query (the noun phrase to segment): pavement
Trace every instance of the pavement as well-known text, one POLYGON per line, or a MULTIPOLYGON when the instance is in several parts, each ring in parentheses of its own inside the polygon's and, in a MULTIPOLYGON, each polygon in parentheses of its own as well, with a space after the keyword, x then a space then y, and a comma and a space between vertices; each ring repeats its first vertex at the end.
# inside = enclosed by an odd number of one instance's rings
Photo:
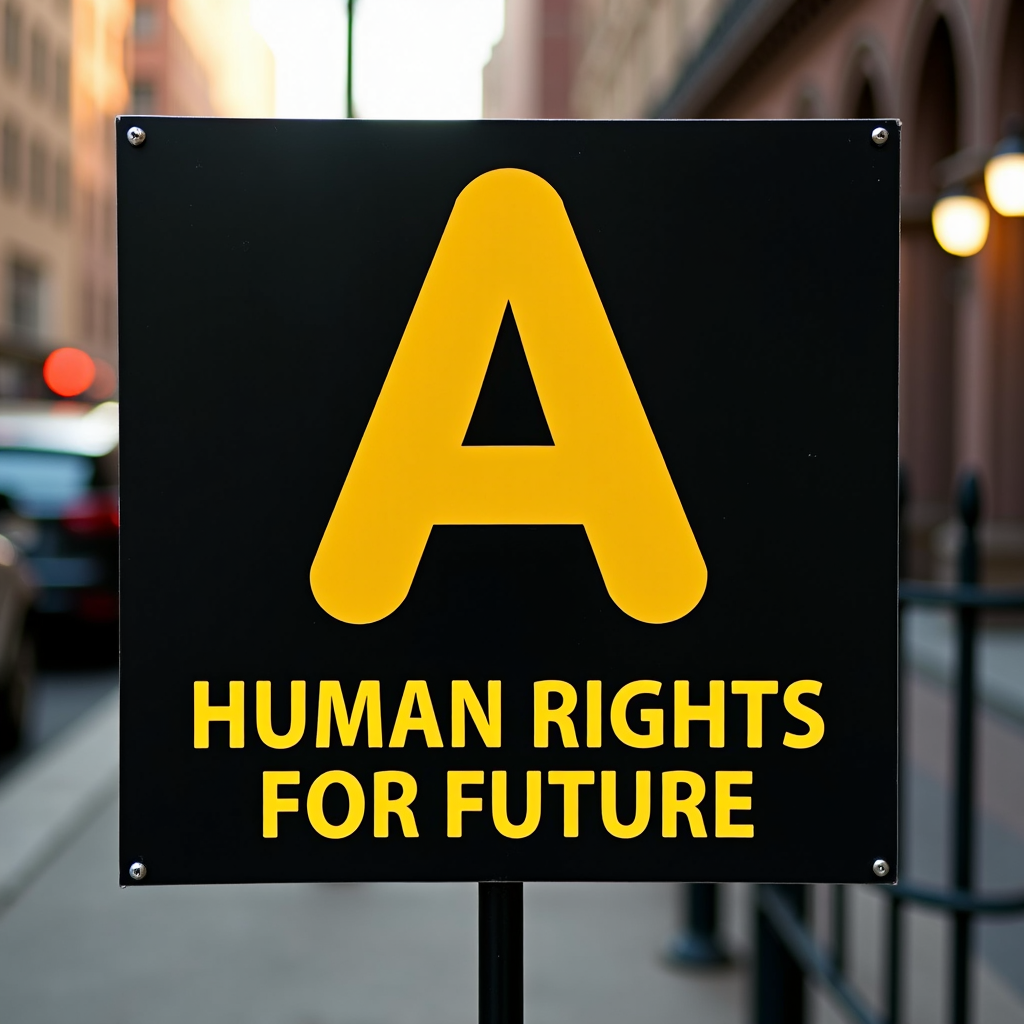
MULTIPOLYGON (((263 1024, 454 1024, 476 1020, 475 890, 472 885, 329 885, 217 886, 118 890, 116 882, 116 708, 111 691, 113 676, 81 678, 90 693, 75 690, 75 677, 44 679, 35 721, 37 748, 0 777, 0 1016, 5 1024, 158 1024, 174 1021, 263 1024)), ((734 956, 730 967, 703 973, 673 969, 662 956, 678 924, 679 887, 659 884, 536 884, 525 887, 526 1019, 532 1024, 687 1022, 738 1024, 749 1020, 750 887, 722 886, 725 942, 734 956)), ((909 689, 907 799, 910 814, 904 875, 940 883, 945 877, 948 842, 950 691, 940 678, 920 671, 909 689)), ((1014 717, 989 706, 979 715, 979 882, 988 887, 1024 886, 1024 729, 1014 717)), ((1024 922, 981 925, 973 972, 975 1020, 987 1024, 1024 1024, 1024 922)), ((947 1017, 948 927, 938 914, 913 910, 909 920, 906 1024, 932 1024, 947 1017)), ((881 1005, 884 956, 884 900, 868 888, 850 887, 850 974, 868 1000, 881 1005)), ((828 887, 815 887, 813 918, 822 935, 827 933, 828 887)), ((842 1020, 821 993, 812 995, 812 1019, 822 1023, 842 1020)))
MULTIPOLYGON (((978 692, 983 701, 1003 714, 1024 725, 1024 631, 1018 621, 1010 625, 988 624, 983 620, 978 635, 978 692)), ((905 649, 917 671, 940 685, 949 685, 954 678, 957 652, 955 619, 952 612, 943 609, 909 608, 904 617, 904 639, 905 649)))

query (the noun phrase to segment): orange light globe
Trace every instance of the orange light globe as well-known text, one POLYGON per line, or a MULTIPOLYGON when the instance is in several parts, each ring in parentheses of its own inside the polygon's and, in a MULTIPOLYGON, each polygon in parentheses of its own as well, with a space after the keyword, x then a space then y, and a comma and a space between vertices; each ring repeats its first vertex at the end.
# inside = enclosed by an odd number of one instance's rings
POLYGON ((71 347, 61 347, 50 353, 43 365, 43 378, 50 390, 62 397, 74 397, 80 395, 90 387, 95 379, 96 371, 94 362, 90 356, 82 350, 71 347))

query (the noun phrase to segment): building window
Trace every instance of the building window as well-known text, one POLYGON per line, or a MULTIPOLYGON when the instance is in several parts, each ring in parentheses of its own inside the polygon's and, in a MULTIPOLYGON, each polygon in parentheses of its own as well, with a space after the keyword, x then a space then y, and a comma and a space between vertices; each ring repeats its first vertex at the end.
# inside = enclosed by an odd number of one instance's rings
POLYGON ((136 6, 134 18, 133 30, 134 38, 138 41, 148 41, 155 37, 159 28, 158 15, 153 6, 141 3, 136 6))
POLYGON ((56 160, 54 174, 54 201, 56 217, 63 222, 68 219, 70 212, 70 169, 67 157, 61 157, 56 160))
POLYGON ((14 74, 19 72, 21 64, 21 41, 22 19, 20 7, 11 0, 7 1, 4 11, 4 62, 8 71, 14 74))
POLYGON ((41 334, 42 322, 42 294, 43 288, 42 275, 38 267, 18 259, 11 261, 9 270, 10 322, 12 328, 15 333, 35 336, 41 334))
POLYGON ((70 73, 69 58, 67 53, 62 52, 57 54, 54 65, 54 100, 57 111, 63 114, 67 114, 70 103, 70 73))
POLYGON ((112 249, 115 243, 116 225, 116 210, 114 201, 112 197, 108 197, 103 204, 102 224, 104 245, 112 249))
POLYGON ((30 146, 29 153, 29 192, 30 200, 34 206, 41 207, 46 204, 48 188, 47 189, 48 163, 45 145, 41 140, 34 140, 30 146))
POLYGON ((15 122, 9 119, 4 124, 3 129, 2 176, 5 189, 11 193, 15 193, 20 189, 22 156, 21 151, 21 131, 15 122))
POLYGON ((32 32, 30 54, 30 82, 32 91, 39 96, 45 95, 47 87, 49 48, 45 34, 39 28, 32 32))
POLYGON ((89 242, 93 242, 95 227, 95 207, 93 194, 90 189, 84 188, 81 194, 79 207, 81 218, 83 237, 89 242))
POLYGON ((133 112, 139 114, 145 114, 154 113, 156 106, 156 92, 154 84, 149 81, 141 80, 134 83, 132 89, 133 112))
POLYGON ((111 292, 107 291, 104 296, 103 305, 103 336, 105 340, 111 341, 116 340, 117 330, 117 319, 116 298, 111 292))
POLYGON ((83 283, 82 292, 81 317, 81 327, 82 335, 85 340, 92 340, 94 335, 96 316, 96 306, 95 291, 91 282, 87 280, 83 283))

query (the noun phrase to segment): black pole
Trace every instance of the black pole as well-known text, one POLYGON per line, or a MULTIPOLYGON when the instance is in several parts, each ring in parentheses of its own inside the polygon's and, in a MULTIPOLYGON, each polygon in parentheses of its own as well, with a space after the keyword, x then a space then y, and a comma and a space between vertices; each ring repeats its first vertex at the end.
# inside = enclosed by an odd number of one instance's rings
MULTIPOLYGON (((806 1018, 804 974, 800 965, 780 938, 770 920, 758 904, 756 912, 754 999, 753 1024, 803 1024, 806 1018)), ((803 885, 772 885, 779 896, 788 903, 801 919, 805 916, 807 887, 803 885)))
POLYGON ((839 972, 844 969, 846 957, 846 903, 844 886, 837 884, 832 886, 831 917, 831 950, 833 962, 839 972))
POLYGON ((478 933, 479 937, 478 976, 479 1024, 523 1024, 523 884, 511 882, 481 882, 478 886, 478 933))
MULTIPOLYGON (((956 729, 956 762, 953 858, 954 888, 961 891, 971 890, 973 874, 973 841, 975 638, 977 609, 962 606, 959 611, 959 652, 956 729)), ((976 584, 979 576, 977 535, 976 530, 980 512, 980 491, 977 477, 971 472, 961 478, 958 490, 959 509, 962 526, 959 572, 960 583, 976 584)), ((966 1024, 968 1018, 970 945, 970 912, 956 910, 954 917, 952 1016, 953 1024, 966 1024)))
POLYGON ((727 962, 728 958, 717 938, 718 896, 718 886, 713 883, 691 883, 680 885, 682 924, 680 932, 673 940, 667 953, 670 961, 681 966, 704 967, 721 965, 727 962))
POLYGON ((346 44, 347 48, 346 71, 346 118, 354 118, 353 79, 353 25, 355 0, 347 0, 347 37, 346 44))

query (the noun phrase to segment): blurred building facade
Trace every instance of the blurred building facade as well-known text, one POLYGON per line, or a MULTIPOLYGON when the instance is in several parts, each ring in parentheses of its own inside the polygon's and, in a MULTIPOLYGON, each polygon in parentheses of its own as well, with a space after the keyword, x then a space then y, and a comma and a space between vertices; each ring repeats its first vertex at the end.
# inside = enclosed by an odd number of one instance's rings
POLYGON ((575 0, 507 0, 504 33, 484 70, 483 111, 485 117, 508 118, 563 118, 573 116, 570 98, 580 53, 580 20, 575 0))
POLYGON ((130 34, 133 16, 132 0, 74 0, 74 39, 72 69, 72 159, 74 187, 74 249, 76 279, 71 303, 76 312, 70 341, 113 365, 116 361, 117 316, 116 213, 113 118, 128 108, 129 88, 130 34))
POLYGON ((0 318, 0 394, 15 392, 38 364, 38 351, 73 335, 74 250, 71 211, 71 170, 72 146, 70 69, 72 44, 72 14, 70 0, 6 0, 2 5, 2 51, 0 73, 0 240, 2 311, 0 318))
POLYGON ((727 8, 726 0, 575 0, 579 34, 581 40, 579 64, 573 81, 571 103, 575 116, 628 118, 648 116, 673 86, 681 68, 687 65, 727 8))
POLYGON ((80 346, 109 364, 97 386, 109 392, 117 342, 115 149, 114 117, 125 112, 219 116, 274 116, 274 63, 270 49, 252 27, 247 0, 0 0, 0 365, 0 397, 43 393, 40 364, 52 348, 67 344, 80 346))
MULTIPOLYGON (((571 66, 567 105, 572 116, 697 118, 900 117, 903 122, 903 208, 901 304, 901 451, 911 492, 912 573, 941 574, 951 571, 949 516, 955 474, 965 465, 980 469, 987 497, 985 543, 990 576, 1024 577, 1024 218, 1003 218, 993 210, 989 240, 979 255, 965 259, 945 254, 932 235, 929 211, 942 185, 959 178, 972 181, 1014 116, 1024 115, 1024 0, 572 0, 577 46, 571 66)), ((544 0, 506 0, 509 32, 529 10, 544 0)), ((534 56, 511 64, 521 74, 534 73, 540 51, 533 33, 534 56)), ((530 92, 501 78, 502 96, 530 92)), ((525 108, 512 116, 542 116, 525 108)))
POLYGON ((251 25, 249 0, 136 0, 132 48, 132 112, 184 116, 271 117, 274 112, 274 61, 269 47, 251 25))

